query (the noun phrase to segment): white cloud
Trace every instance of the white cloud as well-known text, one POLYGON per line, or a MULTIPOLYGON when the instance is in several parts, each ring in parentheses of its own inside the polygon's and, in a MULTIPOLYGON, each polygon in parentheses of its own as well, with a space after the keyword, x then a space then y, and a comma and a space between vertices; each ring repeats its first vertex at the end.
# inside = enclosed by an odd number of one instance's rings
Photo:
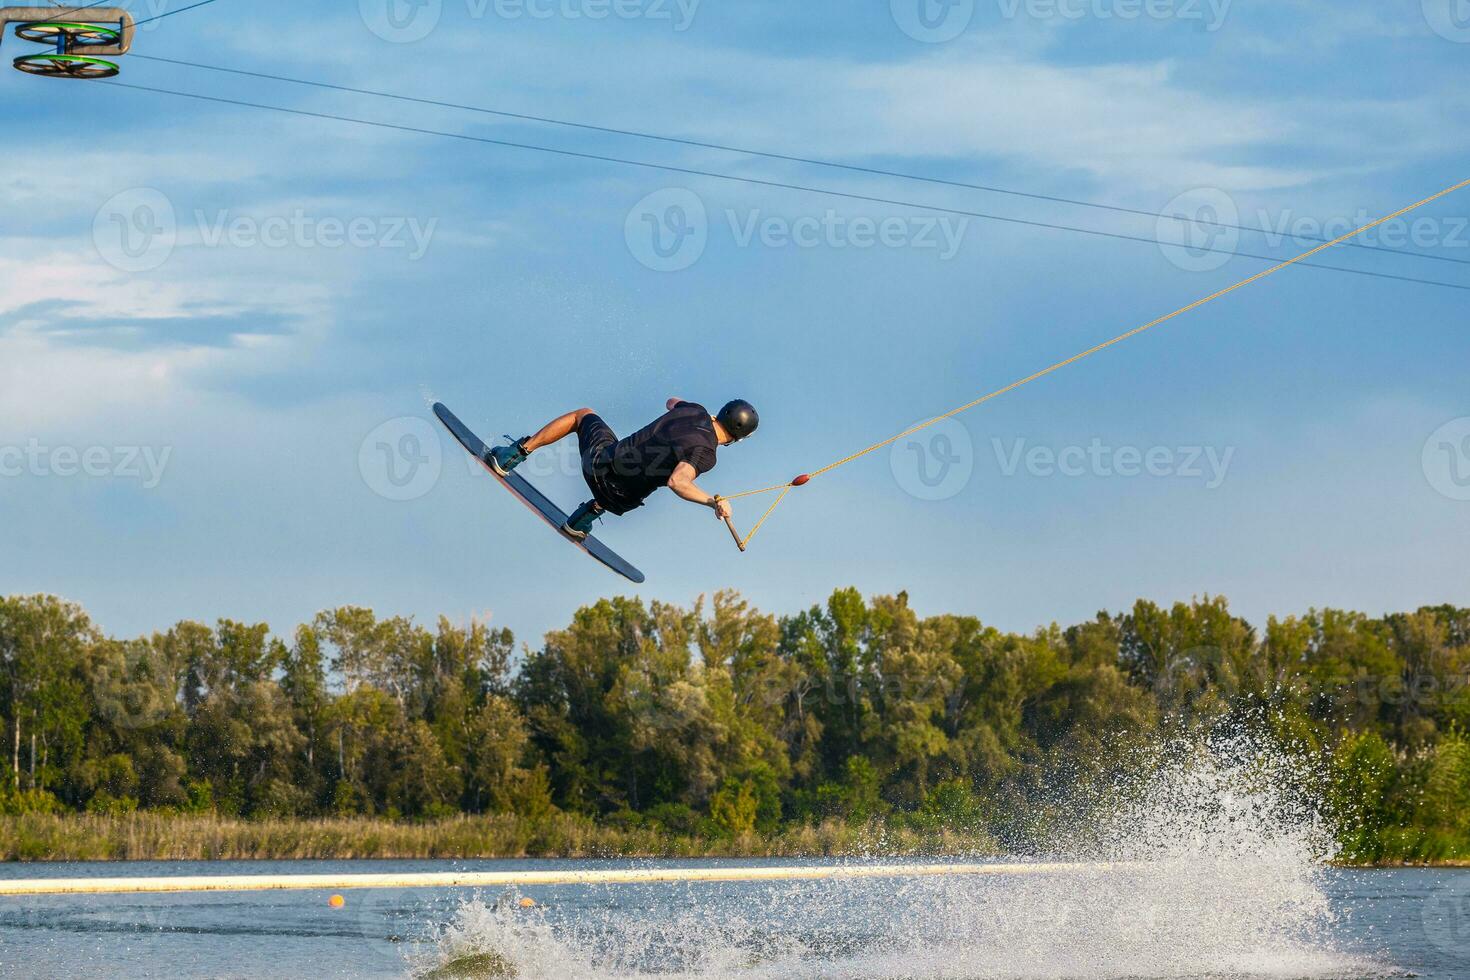
MULTIPOLYGON (((1079 66, 1058 63, 1044 50, 1044 32, 1025 33, 1012 45, 1007 40, 985 35, 904 61, 793 57, 700 46, 693 58, 685 42, 662 39, 603 43, 593 52, 576 43, 497 45, 483 72, 446 93, 442 79, 426 77, 410 59, 397 71, 393 59, 373 63, 374 78, 361 84, 380 90, 796 155, 862 162, 871 156, 952 158, 977 172, 994 163, 1035 173, 1037 186, 1084 174, 1113 191, 1204 184, 1240 190, 1301 185, 1322 175, 1311 168, 1240 162, 1249 152, 1318 139, 1314 115, 1279 97, 1210 96, 1186 85, 1168 60, 1079 66), (589 80, 588 64, 598 66, 595 83, 589 80)), ((675 163, 712 160, 708 151, 620 139, 610 151, 606 135, 548 126, 522 138, 531 142, 675 163)), ((353 114, 374 116, 416 110, 417 124, 468 132, 527 125, 496 116, 420 108, 358 98, 353 114)), ((478 47, 483 37, 444 37, 448 49, 478 47)), ((712 157, 727 170, 749 165, 749 160, 718 153, 712 157)), ((501 153, 494 166, 520 165, 526 157, 501 153)), ((1334 106, 1339 118, 1353 111, 1352 103, 1334 106)), ((313 78, 316 72, 282 71, 313 78)))
POLYGON ((9 440, 70 431, 122 413, 157 411, 175 404, 189 374, 224 356, 221 350, 196 349, 140 352, 127 352, 61 345, 34 328, 23 325, 0 335, 0 433, 9 440))
POLYGON ((1111 184, 1157 185, 1161 180, 1236 186, 1242 181, 1278 183, 1300 177, 1270 167, 1243 167, 1217 162, 1233 150, 1289 136, 1294 126, 1269 109, 1246 107, 1206 98, 1180 88, 1168 63, 1139 66, 1063 67, 998 58, 979 62, 944 57, 921 64, 879 67, 855 72, 844 85, 867 96, 862 100, 883 124, 876 131, 887 141, 884 150, 897 153, 903 147, 923 147, 926 153, 955 157, 1001 158, 1018 165, 1039 165, 1053 172, 1086 172, 1111 184))
POLYGON ((84 250, 45 250, 43 243, 11 238, 0 241, 0 314, 14 321, 0 332, 0 424, 19 432, 50 431, 74 424, 155 410, 197 385, 201 378, 256 373, 274 363, 289 363, 294 348, 315 340, 328 322, 328 290, 319 286, 282 284, 266 274, 249 279, 180 274, 143 277, 123 275, 84 250), (208 345, 195 341, 147 342, 146 335, 152 321, 219 321, 232 325, 233 336, 209 338, 208 345), (261 337, 248 328, 252 317, 273 321, 288 314, 302 329, 294 338, 261 337))

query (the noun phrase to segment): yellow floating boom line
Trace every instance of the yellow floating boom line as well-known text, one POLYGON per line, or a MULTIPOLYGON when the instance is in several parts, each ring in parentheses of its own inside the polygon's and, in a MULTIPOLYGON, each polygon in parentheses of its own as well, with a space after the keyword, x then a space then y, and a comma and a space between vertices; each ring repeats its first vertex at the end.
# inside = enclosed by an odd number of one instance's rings
POLYGON ((275 890, 331 890, 385 888, 493 888, 572 885, 875 879, 879 878, 1090 873, 1114 870, 1128 866, 1120 863, 1036 863, 978 864, 920 864, 634 869, 411 873, 391 874, 330 874, 16 879, 0 880, 0 896, 270 891, 275 890))

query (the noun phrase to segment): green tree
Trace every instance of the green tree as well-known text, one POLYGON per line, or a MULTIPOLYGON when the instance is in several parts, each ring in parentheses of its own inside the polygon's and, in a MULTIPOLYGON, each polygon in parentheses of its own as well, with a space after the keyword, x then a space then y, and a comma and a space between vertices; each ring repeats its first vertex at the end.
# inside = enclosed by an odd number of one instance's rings
POLYGON ((0 708, 10 727, 10 785, 13 790, 62 788, 67 770, 77 763, 88 713, 84 682, 84 663, 90 646, 99 637, 82 608, 51 596, 38 595, 0 600, 0 708))
POLYGON ((718 834, 728 839, 755 832, 759 808, 759 802, 751 788, 743 782, 735 781, 726 785, 713 795, 710 805, 710 819, 718 834))
POLYGON ((1347 736, 1337 748, 1332 760, 1331 800, 1339 828, 1339 836, 1345 857, 1351 860, 1378 861, 1386 855, 1385 831, 1403 818, 1393 805, 1392 790, 1398 779, 1398 766, 1392 750, 1378 734, 1371 732, 1347 736))
POLYGON ((532 780, 525 765, 530 741, 530 734, 525 719, 513 701, 501 695, 490 694, 471 721, 468 749, 470 793, 474 810, 488 809, 498 812, 514 812, 521 794, 532 780))
POLYGON ((513 635, 479 620, 438 620, 433 631, 353 605, 327 611, 282 639, 261 622, 179 623, 165 632, 134 639, 104 638, 76 605, 46 595, 0 598, 0 813, 175 808, 251 816, 358 813, 428 819, 459 811, 512 813, 537 821, 559 808, 628 825, 736 837, 831 815, 857 823, 884 819, 921 829, 1015 834, 1070 818, 1056 787, 1108 783, 1148 743, 1186 723, 1229 717, 1325 755, 1345 855, 1358 861, 1470 856, 1470 610, 1443 605, 1379 618, 1333 608, 1268 620, 1260 636, 1218 596, 1164 607, 1146 602, 1075 625, 1008 634, 961 615, 918 616, 903 593, 866 599, 854 589, 838 589, 823 603, 779 619, 724 591, 687 608, 618 597, 589 605, 519 662, 513 635))

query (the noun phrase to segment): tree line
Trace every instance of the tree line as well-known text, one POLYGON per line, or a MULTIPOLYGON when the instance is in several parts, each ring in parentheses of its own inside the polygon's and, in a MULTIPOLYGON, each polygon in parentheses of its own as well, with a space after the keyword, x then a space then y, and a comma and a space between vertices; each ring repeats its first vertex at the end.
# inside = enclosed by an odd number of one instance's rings
POLYGON ((427 820, 462 813, 514 813, 531 821, 564 811, 612 825, 666 828, 670 833, 736 836, 829 819, 972 828, 1001 837, 1059 785, 1099 775, 1173 724, 1248 715, 1323 760, 1328 797, 1349 859, 1470 856, 1470 609, 1442 606, 1380 617, 1327 608, 1251 626, 1217 596, 1164 607, 1140 599, 1130 610, 1024 634, 1002 632, 966 615, 917 616, 905 594, 870 598, 840 588, 821 605, 780 617, 757 610, 734 592, 721 592, 690 607, 613 597, 578 610, 569 624, 530 648, 486 622, 421 624, 352 606, 326 611, 284 636, 263 623, 185 621, 151 636, 122 640, 103 635, 80 606, 51 596, 0 597, 0 722, 7 737, 0 813, 157 811, 251 817, 354 815, 427 820))

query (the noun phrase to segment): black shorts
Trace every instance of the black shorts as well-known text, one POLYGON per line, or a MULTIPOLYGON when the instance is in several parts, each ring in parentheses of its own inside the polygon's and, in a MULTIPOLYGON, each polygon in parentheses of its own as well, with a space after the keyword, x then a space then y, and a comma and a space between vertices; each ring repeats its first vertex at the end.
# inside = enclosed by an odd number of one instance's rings
POLYGON ((580 421, 577 433, 580 453, 584 471, 601 456, 606 457, 619 439, 612 429, 597 414, 588 414, 580 421))
POLYGON ((612 454, 618 438, 605 421, 595 414, 588 414, 581 420, 577 431, 583 476, 598 503, 614 514, 624 513, 626 508, 611 494, 606 481, 612 470, 612 454))

